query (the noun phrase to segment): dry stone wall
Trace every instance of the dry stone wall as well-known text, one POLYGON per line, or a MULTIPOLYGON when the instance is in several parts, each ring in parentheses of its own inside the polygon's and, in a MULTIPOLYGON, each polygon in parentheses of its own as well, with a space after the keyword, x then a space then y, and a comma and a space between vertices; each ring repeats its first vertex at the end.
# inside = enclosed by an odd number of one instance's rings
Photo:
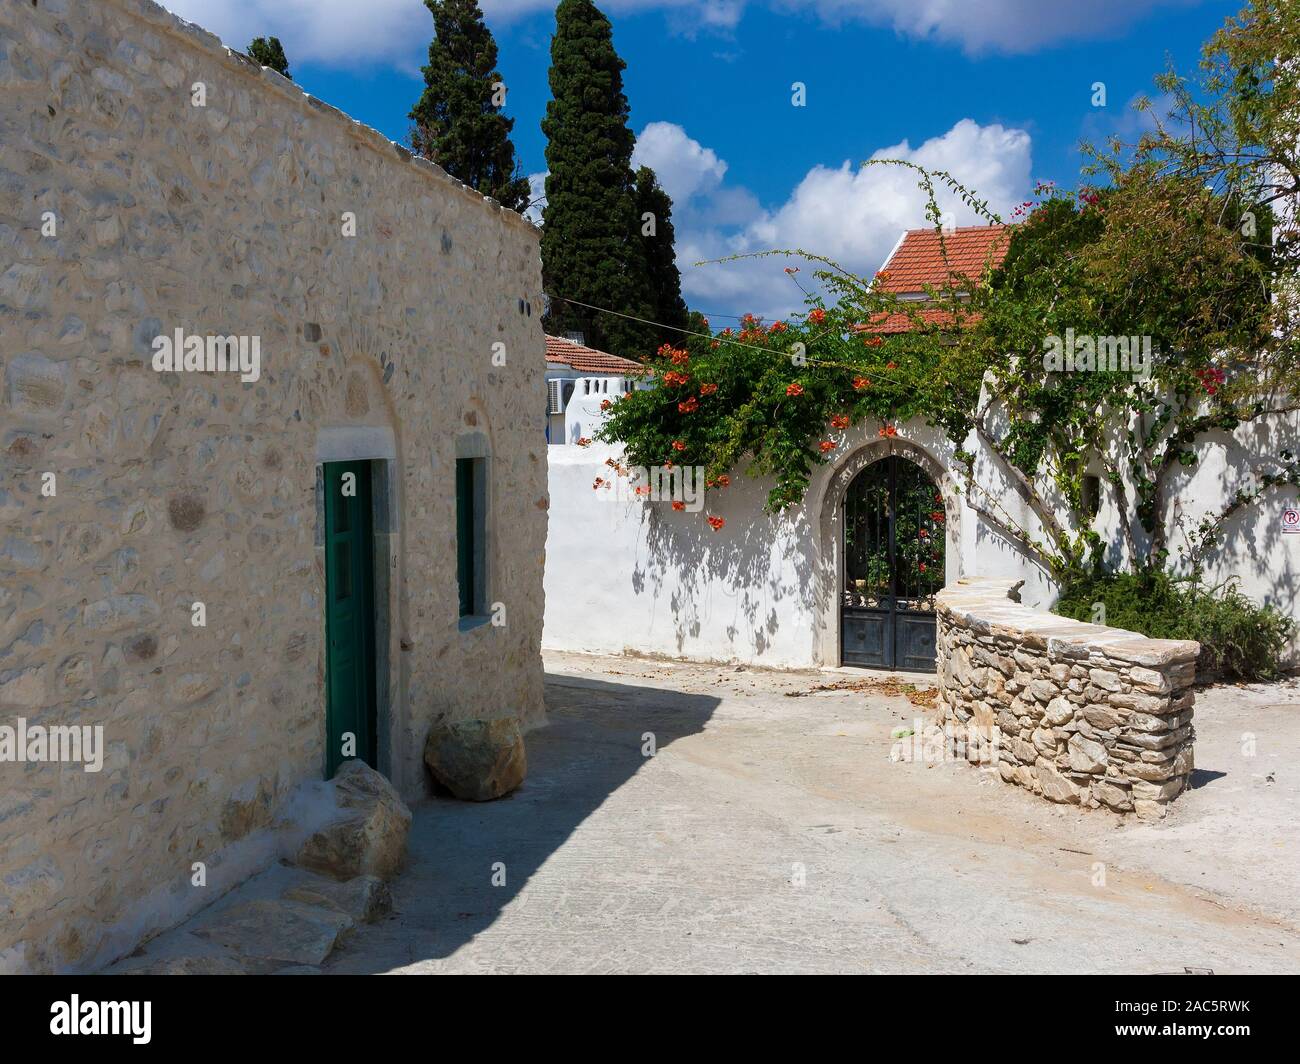
POLYGON ((1006 580, 964 580, 941 591, 937 601, 939 679, 945 727, 951 734, 969 736, 968 751, 994 764, 1002 779, 1027 788, 1049 800, 1159 819, 1186 786, 1193 767, 1193 685, 1199 643, 1149 639, 1135 633, 1079 622, 1024 607, 1008 598, 1016 584, 1006 580))
POLYGON ((424 793, 423 745, 434 721, 493 717, 536 723, 543 715, 540 643, 547 498, 538 233, 531 225, 147 0, 10 0, 0 5, 0 725, 103 727, 104 759, 97 773, 76 763, 0 761, 0 970, 73 970, 95 965, 210 902, 273 855, 263 840, 296 788, 323 777, 325 730, 324 556, 318 487, 321 462, 345 456, 376 461, 378 656, 381 660, 380 766, 408 800, 424 793), (504 624, 460 624, 456 578, 455 462, 458 457, 488 458, 486 589, 504 624), (154 339, 175 332, 257 339, 261 372, 156 371, 154 339))

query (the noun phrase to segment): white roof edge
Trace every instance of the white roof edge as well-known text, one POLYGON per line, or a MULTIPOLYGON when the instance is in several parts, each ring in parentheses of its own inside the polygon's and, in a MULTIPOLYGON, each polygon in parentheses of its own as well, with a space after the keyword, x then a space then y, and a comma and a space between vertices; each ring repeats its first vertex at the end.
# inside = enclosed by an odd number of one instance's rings
POLYGON ((904 242, 910 230, 904 229, 884 261, 877 272, 886 271, 889 264, 904 242))

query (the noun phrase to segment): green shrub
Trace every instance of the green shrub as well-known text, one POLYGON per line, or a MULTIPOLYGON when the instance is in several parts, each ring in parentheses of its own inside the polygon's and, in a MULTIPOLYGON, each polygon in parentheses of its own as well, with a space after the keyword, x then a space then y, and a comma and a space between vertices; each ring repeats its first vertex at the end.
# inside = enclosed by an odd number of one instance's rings
POLYGON ((1198 674, 1250 681, 1276 680, 1282 672, 1282 657, 1297 628, 1294 621, 1271 606, 1259 606, 1240 593, 1232 581, 1216 589, 1173 580, 1166 574, 1112 574, 1096 577, 1081 577, 1065 585, 1054 612, 1083 621, 1093 621, 1095 603, 1105 603, 1105 624, 1137 632, 1152 638, 1185 639, 1200 641, 1202 649, 1198 664, 1198 674))

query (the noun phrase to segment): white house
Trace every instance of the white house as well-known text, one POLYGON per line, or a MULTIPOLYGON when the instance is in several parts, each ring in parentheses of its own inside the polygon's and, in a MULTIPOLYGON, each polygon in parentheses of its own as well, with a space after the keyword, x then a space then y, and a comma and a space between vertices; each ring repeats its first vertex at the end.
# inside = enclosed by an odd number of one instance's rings
POLYGON ((590 438, 603 419, 602 403, 639 387, 647 386, 649 372, 640 363, 585 346, 577 336, 569 338, 546 335, 547 441, 554 446, 575 444, 579 439, 590 438))

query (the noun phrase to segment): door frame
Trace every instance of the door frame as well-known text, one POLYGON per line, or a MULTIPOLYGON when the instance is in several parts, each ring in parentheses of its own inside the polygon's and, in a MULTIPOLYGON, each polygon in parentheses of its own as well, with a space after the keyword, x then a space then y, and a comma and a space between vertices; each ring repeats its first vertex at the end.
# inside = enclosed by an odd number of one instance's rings
POLYGON ((919 444, 900 438, 867 441, 848 453, 843 461, 821 483, 814 597, 815 620, 814 655, 822 667, 841 667, 842 624, 841 591, 844 582, 843 529, 843 500, 851 483, 864 468, 891 454, 908 458, 920 466, 938 487, 943 499, 947 533, 945 544, 945 582, 954 584, 961 575, 962 509, 959 483, 930 451, 919 444))
POLYGON ((407 679, 401 666, 399 617, 401 484, 396 439, 391 429, 381 426, 350 426, 319 429, 317 433, 315 463, 315 523, 314 540, 319 585, 318 630, 318 675, 320 771, 324 779, 327 768, 328 648, 325 555, 324 464, 364 460, 370 467, 373 558, 374 665, 377 768, 402 792, 408 781, 403 780, 399 741, 405 727, 407 679))
POLYGON ((340 570, 339 561, 346 559, 353 621, 349 640, 353 663, 358 675, 351 696, 362 696, 361 719, 356 726, 356 757, 375 768, 378 763, 378 734, 376 644, 376 620, 374 562, 373 463, 363 460, 325 463, 321 466, 325 487, 325 595, 326 641, 325 664, 326 725, 325 770, 327 777, 334 775, 344 760, 334 746, 348 725, 339 719, 345 710, 334 701, 338 669, 343 667, 330 653, 336 641, 333 579, 340 570), (334 495, 348 474, 355 475, 355 507, 334 495), (355 509, 355 516, 347 522, 345 547, 339 549, 330 546, 339 536, 337 517, 355 509))

